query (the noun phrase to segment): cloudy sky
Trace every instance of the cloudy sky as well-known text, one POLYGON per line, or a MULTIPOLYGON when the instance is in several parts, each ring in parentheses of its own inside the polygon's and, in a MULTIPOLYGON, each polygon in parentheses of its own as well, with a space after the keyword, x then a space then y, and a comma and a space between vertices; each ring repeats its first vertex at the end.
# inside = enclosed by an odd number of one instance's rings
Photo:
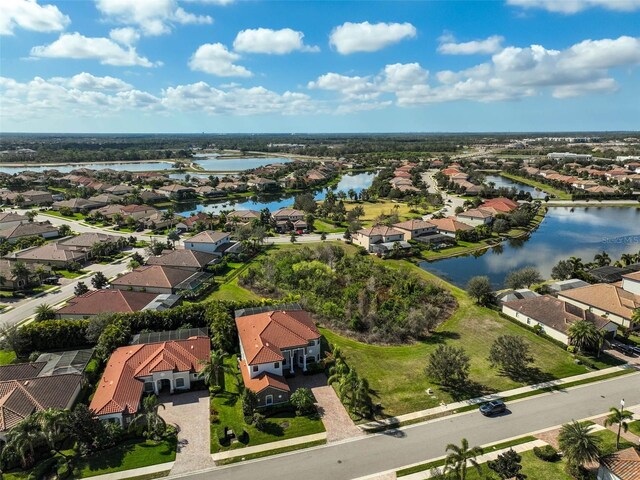
POLYGON ((640 0, 526 0, 402 2, 187 0, 0 0, 0 132, 379 132, 640 130, 640 0))

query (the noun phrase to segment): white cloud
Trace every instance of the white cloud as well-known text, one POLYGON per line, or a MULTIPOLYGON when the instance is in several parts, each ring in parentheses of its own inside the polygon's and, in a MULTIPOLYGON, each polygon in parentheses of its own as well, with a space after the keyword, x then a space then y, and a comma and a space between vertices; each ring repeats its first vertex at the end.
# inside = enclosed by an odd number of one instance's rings
POLYGON ((136 29, 129 27, 125 27, 111 30, 109 35, 111 39, 123 45, 128 46, 135 44, 140 38, 140 33, 136 29))
POLYGON ((320 49, 316 46, 309 46, 305 45, 303 40, 304 36, 303 32, 293 30, 289 28, 275 30, 264 28, 242 30, 238 33, 233 44, 235 50, 241 52, 283 55, 296 51, 316 52, 320 49))
POLYGON ((189 66, 192 70, 199 71, 222 77, 249 77, 253 74, 244 67, 233 63, 241 57, 238 54, 231 52, 221 43, 203 44, 198 48, 189 61, 189 66))
POLYGON ((537 8, 546 10, 550 12, 568 14, 573 14, 578 13, 590 8, 601 8, 615 11, 628 12, 640 9, 640 0, 507 0, 507 4, 524 8, 537 8))
POLYGON ((110 20, 123 24, 137 26, 145 35, 154 36, 170 33, 174 23, 183 24, 210 24, 214 20, 209 16, 192 14, 179 7, 176 0, 96 0, 97 9, 110 20))
POLYGON ((333 30, 330 36, 330 44, 335 47, 340 54, 349 54, 357 52, 372 52, 380 50, 388 46, 399 42, 405 39, 416 37, 416 28, 409 23, 384 23, 370 24, 369 22, 357 23, 346 22, 333 30))
POLYGON ((435 81, 430 81, 429 72, 416 63, 387 65, 381 72, 373 76, 347 76, 336 73, 328 73, 309 83, 307 88, 333 91, 340 94, 343 110, 357 109, 362 102, 370 102, 374 99, 379 103, 392 96, 398 106, 411 106, 437 102, 465 100, 483 102, 514 100, 547 93, 558 99, 590 94, 615 92, 618 86, 609 69, 628 66, 640 65, 640 38, 622 37, 616 39, 586 40, 563 50, 551 50, 538 45, 523 48, 510 46, 493 55, 489 61, 459 71, 443 70, 435 73, 435 81))
POLYGON ((48 45, 36 46, 31 49, 31 57, 82 59, 94 59, 99 60, 101 64, 117 66, 134 66, 151 67, 155 64, 146 58, 138 55, 134 47, 129 47, 126 49, 109 39, 100 37, 96 38, 92 37, 86 37, 78 33, 73 33, 69 34, 63 34, 55 41, 48 45))
POLYGON ((115 90, 115 91, 131 89, 132 86, 120 79, 110 76, 98 77, 86 72, 83 72, 68 79, 66 83, 69 87, 81 90, 115 90))
POLYGON ((16 26, 28 30, 42 32, 53 32, 63 30, 70 22, 69 17, 61 12, 56 5, 39 5, 37 0, 3 0, 1 6, 2 13, 0 16, 0 35, 12 35, 16 26))
POLYGON ((224 6, 229 5, 235 2, 235 0, 184 0, 185 2, 190 3, 195 3, 210 4, 224 6))
POLYGON ((494 35, 485 39, 459 43, 456 43, 454 38, 450 36, 445 36, 441 37, 441 43, 438 48, 439 53, 450 55, 463 55, 486 54, 492 54, 498 52, 502 47, 501 43, 505 40, 502 36, 494 35))

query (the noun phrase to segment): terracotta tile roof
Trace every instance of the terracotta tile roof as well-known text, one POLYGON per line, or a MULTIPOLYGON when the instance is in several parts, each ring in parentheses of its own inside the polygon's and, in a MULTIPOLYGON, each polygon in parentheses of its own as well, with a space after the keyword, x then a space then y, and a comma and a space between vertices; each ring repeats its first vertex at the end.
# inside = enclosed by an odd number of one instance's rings
POLYGON ((122 286, 151 287, 173 288, 195 274, 189 271, 157 265, 139 266, 132 271, 121 276, 111 282, 111 285, 122 286))
POLYGON ((281 350, 296 347, 306 346, 310 340, 319 339, 321 335, 312 319, 306 311, 300 310, 283 311, 279 310, 260 313, 236 318, 238 332, 244 351, 246 362, 250 365, 280 361, 284 359, 281 350))
POLYGON ((244 360, 240 360, 239 362, 244 384, 247 388, 257 393, 259 393, 269 387, 288 392, 290 389, 284 377, 275 375, 268 372, 264 372, 256 377, 252 379, 249 372, 249 369, 244 360))
POLYGON ((640 295, 635 295, 622 289, 620 287, 608 284, 597 284, 579 288, 559 293, 562 296, 582 303, 620 316, 630 320, 634 309, 640 307, 640 295))
POLYGON ((60 244, 64 245, 90 248, 97 243, 116 243, 123 238, 97 232, 91 232, 89 233, 82 233, 76 236, 68 238, 59 242, 60 244))
POLYGON ((470 209, 466 211, 460 213, 457 215, 463 217, 476 218, 489 218, 493 216, 493 214, 487 210, 486 210, 482 208, 478 208, 476 209, 470 209))
POLYGON ((427 221, 420 219, 413 219, 409 220, 395 224, 394 223, 394 227, 414 231, 414 230, 423 229, 434 228, 435 225, 427 221))
POLYGON ((455 232, 459 230, 472 230, 473 227, 464 223, 457 221, 454 216, 441 219, 430 219, 429 221, 436 226, 438 230, 450 232, 455 232))
POLYGON ((4 431, 12 428, 22 420, 37 411, 45 410, 49 408, 60 409, 67 408, 74 399, 74 395, 82 380, 82 374, 64 374, 51 376, 0 382, 0 431, 4 431))
POLYGON ((484 203, 480 205, 480 208, 493 208, 499 211, 507 213, 518 208, 518 203, 514 201, 504 197, 497 197, 499 198, 487 199, 484 203))
POLYGON ((633 447, 631 447, 615 453, 603 459, 602 463, 614 474, 621 480, 636 480, 640 479, 640 452, 633 447))
POLYGON ((183 372, 188 371, 192 373, 199 372, 203 367, 202 361, 207 359, 210 354, 210 341, 208 337, 193 337, 185 340, 181 340, 126 346, 116 349, 108 360, 107 365, 89 407, 98 415, 104 415, 116 413, 132 414, 138 411, 144 386, 142 377, 149 376, 152 372, 164 371, 183 372))
POLYGON ((379 236, 404 235, 404 232, 386 226, 380 225, 375 225, 375 226, 367 228, 362 229, 357 232, 359 235, 368 236, 366 237, 373 236, 379 236))
POLYGON ((304 217, 305 213, 302 211, 296 209, 286 208, 282 208, 272 213, 272 217, 276 218, 279 217, 300 217, 298 216, 304 217))
POLYGON ((544 295, 537 297, 512 301, 503 303, 504 305, 524 315, 542 323, 557 331, 567 334, 569 326, 574 322, 580 320, 587 320, 592 322, 600 329, 604 328, 610 321, 602 317, 581 309, 549 295, 544 295))
POLYGON ((191 250, 171 250, 159 256, 152 256, 148 258, 146 263, 149 265, 161 265, 171 267, 188 267, 202 269, 218 258, 214 255, 208 253, 191 250))
POLYGON ((260 219, 261 215, 260 212, 252 210, 237 210, 227 214, 227 220, 228 220, 234 217, 238 217, 240 219, 247 220, 256 219, 260 219))
POLYGON ((186 242, 201 243, 215 243, 226 238, 230 237, 230 234, 225 232, 219 232, 208 230, 209 231, 204 231, 197 234, 192 237, 184 239, 186 242))
POLYGON ((623 278, 625 279, 629 279, 635 281, 640 281, 640 271, 636 272, 622 275, 623 278))
POLYGON ((56 311, 56 314, 61 316, 68 315, 85 315, 89 316, 104 313, 127 313, 140 311, 157 297, 157 294, 153 293, 126 291, 114 289, 106 289, 102 290, 94 290, 68 300, 66 305, 56 311))

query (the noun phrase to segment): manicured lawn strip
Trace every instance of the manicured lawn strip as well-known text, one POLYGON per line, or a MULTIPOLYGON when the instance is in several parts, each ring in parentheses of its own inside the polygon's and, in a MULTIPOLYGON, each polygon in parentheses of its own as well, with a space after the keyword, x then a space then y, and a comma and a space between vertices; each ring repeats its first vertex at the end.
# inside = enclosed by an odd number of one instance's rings
POLYGON ((61 270, 55 270, 55 273, 67 279, 74 279, 79 277, 89 272, 85 270, 81 270, 74 272, 67 270, 59 269, 61 270))
POLYGON ((337 233, 345 231, 345 227, 338 227, 328 222, 322 220, 316 219, 313 225, 313 234, 330 233, 337 233))
POLYGON ((78 212, 79 213, 74 213, 70 216, 61 214, 59 211, 53 210, 48 210, 45 212, 39 212, 39 214, 52 216, 72 221, 74 220, 77 221, 81 221, 83 220, 87 217, 78 212))
POLYGON ((636 420, 628 424, 628 431, 635 435, 640 436, 640 420, 636 420))
POLYGON ((168 471, 154 473, 150 474, 132 477, 128 478, 128 480, 152 480, 166 477, 170 474, 170 470, 166 470, 168 471))
POLYGON ((571 200, 571 196, 570 194, 558 189, 541 182, 511 174, 503 172, 500 172, 500 176, 528 185, 539 188, 540 190, 544 191, 557 198, 563 200, 571 200))
MULTIPOLYGON (((566 466, 566 462, 562 460, 554 462, 546 462, 536 457, 532 451, 521 452, 522 461, 521 462, 523 468, 521 472, 527 476, 527 480, 575 480, 565 472, 566 466)), ((469 469, 467 475, 467 480, 485 480, 485 475, 490 474, 494 475, 486 478, 498 478, 492 470, 490 470, 486 464, 481 464, 482 472, 482 476, 474 469, 469 469)))
MULTIPOLYGON (((211 398, 211 405, 218 413, 219 422, 211 424, 211 453, 239 448, 246 446, 253 446, 281 440, 324 432, 324 426, 319 419, 302 416, 295 416, 295 412, 283 412, 267 418, 268 426, 266 431, 261 432, 252 425, 247 425, 244 421, 240 397, 235 375, 231 373, 225 373, 225 391, 217 394, 211 398), (218 438, 219 433, 223 431, 225 426, 231 428, 238 437, 245 429, 250 439, 246 445, 240 442, 225 446, 220 445, 218 438), (289 425, 285 428, 281 425, 285 423, 289 425)), ((225 360, 235 373, 237 370, 236 356, 225 360)))
POLYGON ((265 457, 309 448, 327 444, 326 440, 318 440, 316 441, 308 442, 290 446, 255 453, 242 456, 239 456, 217 461, 216 464, 221 466, 265 457))
MULTIPOLYGON (((484 448, 484 453, 488 453, 499 450, 534 441, 537 439, 532 436, 526 436, 511 440, 499 443, 489 447, 484 448)), ((411 474, 429 470, 436 467, 444 465, 444 460, 438 460, 436 461, 430 462, 400 470, 396 472, 397 477, 407 476, 411 474)))
MULTIPOLYGON (((607 429, 594 432, 594 435, 600 439, 600 446, 603 456, 611 455, 613 453, 617 451, 616 446, 616 433, 613 432, 607 429)), ((621 435, 620 442, 620 451, 635 445, 625 439, 621 435)))
POLYGON ((14 362, 16 358, 16 356, 15 352, 11 351, 4 350, 0 350, 0 365, 6 365, 10 364, 14 362))
POLYGON ((176 456, 176 436, 170 439, 157 442, 133 440, 126 441, 111 449, 99 452, 88 457, 79 460, 79 466, 75 469, 78 476, 87 477, 165 463, 174 461, 176 456))

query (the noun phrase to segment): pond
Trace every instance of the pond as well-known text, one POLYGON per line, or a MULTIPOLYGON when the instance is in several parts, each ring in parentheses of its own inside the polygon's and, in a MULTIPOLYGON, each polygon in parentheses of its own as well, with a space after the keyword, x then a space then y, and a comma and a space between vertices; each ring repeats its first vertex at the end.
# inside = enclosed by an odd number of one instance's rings
MULTIPOLYGON (((175 212, 180 215, 187 216, 201 211, 218 213, 223 210, 243 210, 247 209, 259 211, 267 207, 272 212, 281 208, 292 207, 294 200, 294 195, 261 195, 256 201, 250 200, 244 200, 228 201, 204 204, 194 202, 182 204, 182 208, 178 207, 175 212)), ((336 192, 343 190, 346 194, 350 188, 359 193, 364 189, 370 187, 377 173, 373 172, 363 172, 365 173, 351 174, 344 175, 336 186, 331 188, 336 192)), ((315 199, 319 201, 326 197, 326 189, 317 189, 315 192, 315 199)))
POLYGON ((558 261, 574 256, 581 258, 585 261, 592 261, 595 254, 605 250, 615 262, 624 253, 637 253, 640 249, 640 209, 617 207, 587 207, 581 208, 551 207, 539 227, 528 238, 508 241, 495 248, 486 250, 476 257, 472 255, 431 262, 422 262, 421 267, 463 288, 471 277, 479 275, 488 275, 495 289, 503 288, 505 276, 511 271, 527 266, 535 266, 545 278, 550 278, 551 271, 558 261))
POLYGON ((38 165, 16 166, 9 164, 0 164, 0 173, 15 174, 26 171, 42 172, 46 170, 57 170, 62 173, 68 173, 75 169, 86 168, 97 170, 106 169, 110 169, 118 171, 141 172, 146 171, 152 171, 171 170, 174 162, 154 162, 142 161, 140 162, 104 163, 96 163, 88 165, 82 164, 72 164, 49 166, 38 165))
POLYGON ((538 190, 534 187, 497 175, 486 175, 484 183, 489 184, 490 182, 494 183, 496 188, 509 188, 515 187, 518 191, 522 191, 530 193, 533 198, 543 199, 547 194, 545 191, 538 190))
POLYGON ((201 155, 195 155, 193 159, 198 166, 202 167, 205 171, 224 172, 237 172, 245 170, 252 169, 275 163, 286 163, 291 162, 291 159, 274 157, 246 158, 225 159, 214 155, 201 155))

